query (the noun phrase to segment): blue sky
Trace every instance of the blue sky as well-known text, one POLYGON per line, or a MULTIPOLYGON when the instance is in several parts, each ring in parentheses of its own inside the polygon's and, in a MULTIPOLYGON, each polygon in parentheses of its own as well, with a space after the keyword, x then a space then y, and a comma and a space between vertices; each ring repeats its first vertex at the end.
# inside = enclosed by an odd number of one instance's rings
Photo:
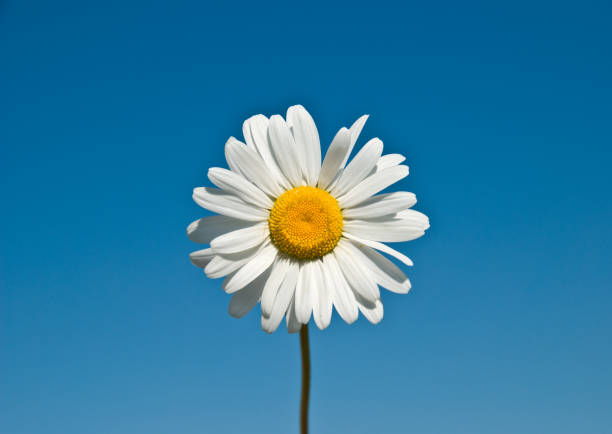
POLYGON ((239 321, 227 315, 228 296, 188 261, 188 253, 197 248, 185 236, 186 225, 205 213, 190 200, 193 186, 207 185, 206 168, 223 165, 223 144, 230 135, 240 136, 243 119, 255 113, 283 113, 290 104, 302 103, 314 114, 323 142, 328 144, 337 129, 367 112, 371 116, 362 134, 383 139, 386 152, 404 153, 412 173, 397 187, 417 193, 417 208, 430 216, 432 227, 424 238, 398 247, 416 262, 408 272, 414 287, 407 296, 384 293, 385 319, 375 327, 362 319, 348 327, 335 315, 328 331, 312 330, 313 380, 311 418, 312 433, 607 433, 612 425, 612 294, 611 167, 612 64, 609 2, 433 2, 399 6, 394 4, 236 3, 107 1, 96 4, 4 0, 0 5, 0 192, 2 196, 0 272, 0 432, 11 434, 296 432, 300 374, 298 338, 281 329, 272 336, 260 331, 256 312, 239 321))

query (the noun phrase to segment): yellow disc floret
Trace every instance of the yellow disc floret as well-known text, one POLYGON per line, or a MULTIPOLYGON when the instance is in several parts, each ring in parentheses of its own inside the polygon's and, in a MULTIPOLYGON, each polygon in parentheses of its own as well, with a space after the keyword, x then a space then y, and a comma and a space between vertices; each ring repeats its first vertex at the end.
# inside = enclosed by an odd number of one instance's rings
POLYGON ((274 245, 281 251, 297 259, 315 259, 323 256, 334 249, 342 235, 343 221, 341 210, 336 199, 327 192, 318 188, 307 186, 302 186, 287 191, 277 198, 270 213, 269 223, 270 237, 274 245))

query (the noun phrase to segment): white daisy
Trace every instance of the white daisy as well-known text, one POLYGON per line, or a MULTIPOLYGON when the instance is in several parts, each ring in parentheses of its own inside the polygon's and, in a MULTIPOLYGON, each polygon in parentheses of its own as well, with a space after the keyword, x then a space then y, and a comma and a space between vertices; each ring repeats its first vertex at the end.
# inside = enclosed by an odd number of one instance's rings
POLYGON ((219 214, 197 220, 188 226, 187 233, 191 241, 211 245, 190 255, 193 263, 204 270, 209 279, 225 277, 222 288, 232 296, 229 308, 230 316, 242 317, 261 301, 262 328, 271 334, 285 316, 289 332, 296 332, 312 318, 321 330, 329 325, 333 307, 348 324, 356 321, 359 310, 371 323, 378 323, 383 317, 379 286, 397 293, 408 293, 411 284, 403 272, 381 252, 411 266, 411 259, 381 242, 402 242, 421 237, 429 226, 428 216, 410 209, 416 202, 415 194, 407 192, 378 193, 408 175, 408 167, 400 164, 406 159, 400 154, 382 155, 383 143, 377 137, 368 141, 349 163, 348 159, 368 116, 362 116, 348 129, 343 127, 335 136, 322 162, 318 131, 310 115, 301 105, 288 108, 287 117, 255 115, 242 124, 246 144, 232 137, 226 142, 225 153, 229 169, 211 167, 207 176, 217 188, 199 187, 194 189, 193 200, 202 207, 219 214))

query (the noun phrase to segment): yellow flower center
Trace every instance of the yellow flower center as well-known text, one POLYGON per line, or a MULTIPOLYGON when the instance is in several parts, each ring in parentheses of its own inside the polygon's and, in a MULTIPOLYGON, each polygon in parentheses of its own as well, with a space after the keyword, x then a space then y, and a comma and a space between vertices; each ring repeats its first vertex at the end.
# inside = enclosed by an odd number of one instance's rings
POLYGON ((323 256, 334 249, 342 235, 343 221, 341 210, 336 199, 327 192, 318 188, 307 186, 302 186, 287 191, 277 198, 270 213, 269 223, 270 237, 274 245, 281 251, 297 259, 315 259, 323 256))

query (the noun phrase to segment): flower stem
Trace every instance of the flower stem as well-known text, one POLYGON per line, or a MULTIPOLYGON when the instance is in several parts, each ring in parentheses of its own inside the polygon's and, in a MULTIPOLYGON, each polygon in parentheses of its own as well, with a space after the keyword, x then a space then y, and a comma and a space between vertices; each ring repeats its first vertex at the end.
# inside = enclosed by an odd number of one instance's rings
POLYGON ((300 417, 300 434, 308 434, 308 415, 309 405, 310 383, 310 352, 309 347, 308 324, 303 324, 300 330, 300 342, 302 361, 302 385, 301 394, 300 417))

